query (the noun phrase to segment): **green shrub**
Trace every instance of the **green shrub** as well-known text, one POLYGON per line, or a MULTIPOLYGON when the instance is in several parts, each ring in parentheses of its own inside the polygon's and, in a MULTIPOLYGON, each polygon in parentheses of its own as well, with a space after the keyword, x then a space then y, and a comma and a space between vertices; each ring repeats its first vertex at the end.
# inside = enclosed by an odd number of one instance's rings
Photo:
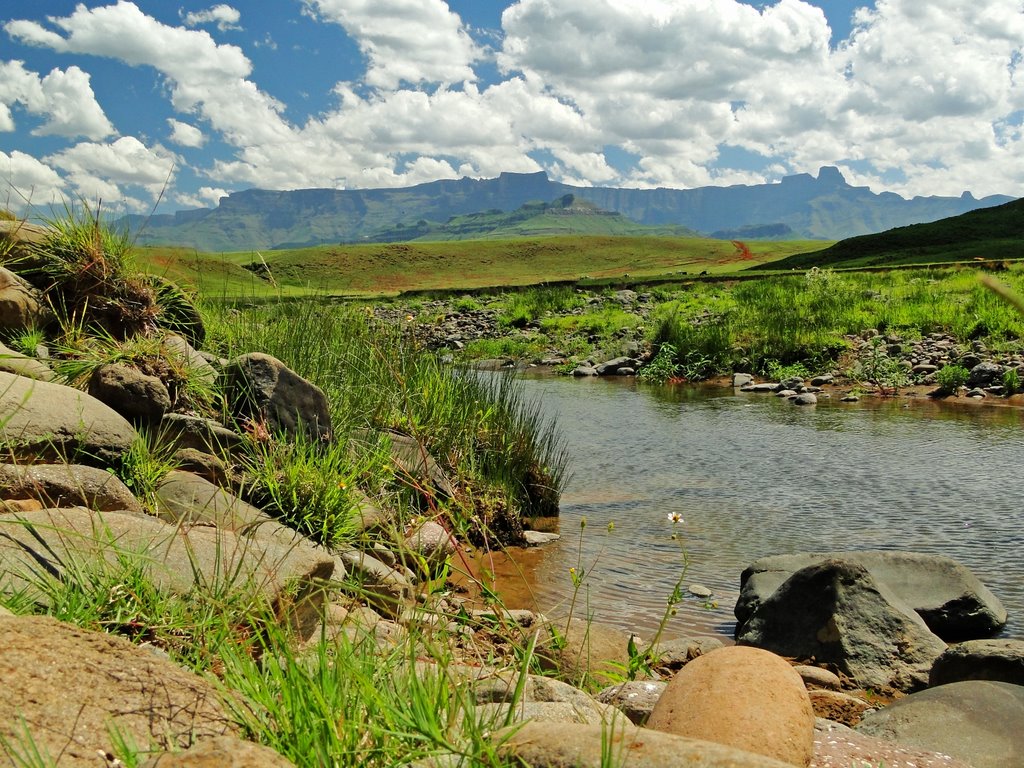
POLYGON ((1021 391, 1021 379, 1017 368, 1010 367, 1004 373, 1002 379, 1004 394, 1009 395, 1015 394, 1021 391))
POLYGON ((945 394, 954 394, 958 389, 966 384, 969 376, 969 372, 965 367, 958 365, 946 365, 936 373, 936 379, 939 391, 945 394))

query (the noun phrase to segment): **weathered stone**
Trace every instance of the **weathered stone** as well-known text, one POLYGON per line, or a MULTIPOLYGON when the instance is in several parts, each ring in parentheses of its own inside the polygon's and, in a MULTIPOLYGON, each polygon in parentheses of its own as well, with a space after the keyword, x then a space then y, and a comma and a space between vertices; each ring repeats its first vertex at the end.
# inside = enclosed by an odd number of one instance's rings
POLYGON ((0 699, 0 738, 18 745, 23 723, 40 752, 61 766, 88 768, 103 764, 99 755, 114 752, 110 732, 115 729, 125 740, 142 748, 173 749, 188 748, 195 740, 234 732, 236 727, 221 705, 218 690, 205 680, 118 637, 84 630, 48 617, 0 618, 0 674, 4 692, 0 699))
POLYGON ((750 385, 754 383, 754 378, 751 374, 745 373, 733 373, 732 386, 735 388, 741 388, 750 385))
POLYGON ((81 391, 55 383, 39 381, 0 371, 0 447, 7 456, 19 459, 73 460, 79 463, 109 465, 119 459, 128 449, 137 435, 131 424, 112 409, 81 391))
POLYGON ((387 565, 371 555, 352 548, 345 548, 337 552, 335 558, 344 568, 352 578, 349 587, 355 591, 355 596, 366 600, 379 610, 390 616, 399 616, 412 594, 412 582, 401 570, 387 565))
POLYGON ((142 763, 141 768, 291 768, 294 764, 268 747, 252 743, 233 736, 221 736, 202 739, 196 745, 185 751, 179 752, 167 752, 154 756, 142 763))
POLYGON ((89 380, 88 393, 130 420, 147 424, 158 423, 164 413, 170 409, 172 405, 168 389, 158 377, 148 375, 131 366, 122 364, 109 364, 101 366, 95 370, 89 380))
POLYGON ((796 766, 809 766, 813 752, 814 717, 808 694, 799 676, 785 660, 766 651, 735 646, 716 650, 694 660, 677 673, 655 706, 647 723, 648 728, 693 738, 700 738, 768 757, 796 766))
MULTIPOLYGON (((8 332, 15 333, 45 326, 51 315, 45 304, 39 291, 21 277, 5 268, 0 267, 0 328, 8 332)), ((3 249, 0 245, 0 254, 3 249)))
POLYGON ((483 718, 485 722, 503 722, 510 716, 512 724, 526 721, 556 723, 598 724, 611 722, 618 711, 614 707, 591 700, 587 707, 568 702, 549 702, 521 701, 515 705, 500 703, 481 704, 476 706, 476 713, 483 718))
POLYGON ((837 690, 841 688, 841 681, 839 677, 833 673, 820 667, 804 665, 798 665, 793 667, 808 687, 820 688, 832 690, 837 690))
POLYGON ((301 431, 313 440, 328 440, 331 436, 331 421, 329 404, 322 390, 300 376, 274 357, 261 353, 250 353, 231 360, 225 368, 225 394, 236 418, 265 422, 271 432, 294 436, 301 431))
POLYGON ((176 449, 171 458, 174 467, 178 470, 196 475, 219 487, 226 487, 229 481, 228 468, 224 461, 212 454, 192 448, 176 449))
POLYGON ((156 489, 157 514, 160 519, 172 523, 190 525, 210 525, 233 531, 239 531, 249 526, 272 523, 278 525, 269 515, 198 476, 189 472, 170 471, 156 489))
POLYGON ((509 758, 515 757, 533 768, 603 768, 609 764, 660 768, 793 768, 790 764, 708 741, 687 738, 634 726, 625 722, 609 725, 529 722, 512 732, 504 731, 495 734, 499 744, 499 753, 509 758))
POLYGON ((950 647, 937 658, 932 667, 929 678, 930 686, 936 686, 970 680, 991 680, 1024 686, 1024 641, 1009 639, 970 640, 950 647))
POLYGON ((238 434, 213 420, 184 414, 168 413, 163 416, 157 432, 161 445, 172 446, 177 449, 194 449, 220 456, 226 455, 241 448, 245 440, 238 434))
POLYGON ((633 358, 623 357, 618 357, 595 366, 597 375, 602 376, 615 375, 623 368, 627 367, 635 370, 639 362, 633 358))
POLYGON ((138 561, 156 587, 185 595, 198 586, 210 590, 237 590, 271 607, 278 616, 289 618, 299 633, 311 630, 323 601, 323 582, 331 577, 335 566, 332 558, 297 536, 290 540, 256 531, 247 537, 208 527, 174 526, 153 518, 115 512, 99 513, 77 507, 0 516, 0 573, 6 574, 0 587, 8 591, 27 590, 34 600, 46 605, 48 597, 39 587, 40 579, 61 578, 68 568, 107 570, 117 574, 123 555, 139 554, 138 561))
POLYGON ((142 505, 120 479, 110 472, 97 468, 80 465, 60 464, 36 464, 22 465, 6 464, 0 466, 0 499, 36 499, 45 507, 84 506, 97 511, 124 511, 143 514, 142 505))
POLYGON ((598 372, 596 368, 592 366, 581 365, 574 368, 570 375, 577 378, 592 377, 598 376, 598 372))
POLYGON ((41 264, 36 246, 44 244, 47 240, 50 233, 50 229, 21 220, 9 221, 0 219, 0 260, 5 266, 23 271, 37 269, 41 264))
POLYGON ((162 345, 164 354, 170 358, 177 358, 180 364, 190 369, 190 376, 209 387, 214 385, 218 377, 218 372, 185 338, 173 333, 168 333, 163 337, 162 345))
POLYGON ((524 531, 524 539, 526 546, 534 547, 541 546, 551 543, 560 539, 560 534, 555 533, 530 530, 524 531))
POLYGON ((926 684, 926 671, 946 645, 929 630, 920 617, 887 588, 877 583, 864 566, 845 560, 827 560, 796 572, 762 603, 746 623, 737 638, 738 643, 766 649, 784 656, 831 664, 863 686, 880 687, 891 686, 900 690, 912 690, 926 684))
POLYGON ((53 371, 46 364, 35 358, 16 352, 0 342, 0 371, 2 371, 43 381, 51 381, 54 377, 53 371))
POLYGON ((391 458, 400 472, 422 484, 428 484, 451 498, 456 492, 444 472, 427 450, 425 446, 413 437, 394 431, 389 431, 385 433, 390 442, 391 458))
POLYGON ((658 668, 666 670, 678 670, 693 659, 725 646, 719 638, 713 637, 691 637, 689 638, 677 638, 659 642, 654 650, 654 654, 658 668))
POLYGON ((457 545, 451 533, 441 525, 433 521, 425 521, 413 530, 406 538, 404 544, 406 549, 424 558, 428 565, 436 566, 446 561, 448 557, 456 551, 457 545))
POLYGON ((629 663, 628 646, 629 636, 621 630, 576 618, 567 621, 552 620, 547 630, 541 630, 541 638, 536 648, 537 658, 545 668, 557 671, 560 678, 574 684, 592 682, 602 685, 614 680, 629 663))
POLYGON ((1003 374, 1005 368, 997 363, 985 361, 987 362, 981 362, 971 368, 966 384, 968 388, 973 388, 978 387, 983 388, 1001 383, 1003 374))
POLYGON ((791 402, 795 405, 801 406, 816 405, 818 401, 818 399, 815 394, 808 392, 804 392, 795 395, 791 398, 791 402))
POLYGON ((816 723, 815 736, 815 754, 812 768, 863 768, 868 767, 895 768, 974 768, 961 761, 935 751, 904 748, 886 740, 860 733, 843 724, 819 718, 816 723))
POLYGON ((812 378, 810 383, 812 386, 819 387, 830 384, 834 381, 834 374, 829 373, 816 376, 812 378))
POLYGON ((1024 687, 994 681, 966 681, 931 688, 903 698, 882 709, 867 713, 856 728, 858 732, 888 740, 906 748, 930 750, 950 755, 976 768, 1019 768, 1024 750, 1024 687))
POLYGON ((637 725, 645 725, 654 707, 669 684, 664 681, 628 681, 604 689, 597 694, 596 699, 600 702, 612 705, 628 717, 630 721, 637 725))
POLYGON ((866 568, 877 582, 886 586, 900 599, 919 614, 933 632, 948 641, 990 636, 999 630, 1007 621, 1006 611, 1000 602, 969 569, 949 557, 908 552, 865 551, 826 553, 805 553, 765 557, 755 561, 744 570, 741 576, 741 593, 735 607, 738 632, 760 604, 796 571, 825 560, 841 559, 859 564, 866 568))

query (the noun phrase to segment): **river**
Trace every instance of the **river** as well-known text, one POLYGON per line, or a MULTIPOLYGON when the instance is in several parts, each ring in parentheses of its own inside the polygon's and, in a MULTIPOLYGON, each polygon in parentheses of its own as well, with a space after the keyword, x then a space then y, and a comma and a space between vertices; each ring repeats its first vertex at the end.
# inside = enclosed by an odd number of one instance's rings
POLYGON ((852 405, 823 398, 816 407, 799 407, 770 395, 734 393, 733 389, 647 386, 628 378, 586 379, 523 377, 524 394, 557 420, 571 457, 569 481, 561 499, 560 540, 514 558, 525 580, 504 580, 506 601, 556 614, 573 605, 575 616, 591 612, 597 622, 648 632, 657 626, 686 556, 688 563, 683 584, 701 584, 714 592, 709 600, 687 595, 666 627, 669 635, 712 633, 731 636, 741 570, 754 559, 771 554, 852 549, 895 549, 947 555, 967 565, 1003 602, 1012 615, 1005 635, 1020 627, 1024 602, 1024 478, 1020 472, 1024 452, 1024 410, 976 404, 954 406, 921 398, 880 400, 871 398, 852 405), (570 568, 584 577, 575 591, 570 568), (679 515, 684 522, 672 524, 668 516, 679 515))

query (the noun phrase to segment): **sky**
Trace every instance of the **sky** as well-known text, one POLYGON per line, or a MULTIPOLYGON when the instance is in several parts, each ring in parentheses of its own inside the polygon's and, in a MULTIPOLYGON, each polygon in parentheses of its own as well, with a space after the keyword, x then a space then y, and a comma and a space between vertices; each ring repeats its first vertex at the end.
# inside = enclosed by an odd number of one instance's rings
POLYGON ((0 11, 0 205, 19 211, 84 199, 111 211, 158 212, 213 206, 228 192, 249 189, 402 187, 439 179, 492 178, 503 172, 538 172, 570 185, 648 188, 765 183, 834 164, 850 183, 904 195, 1024 194, 1024 0, 751 0, 237 0, 225 3, 168 0, 5 0, 0 11))

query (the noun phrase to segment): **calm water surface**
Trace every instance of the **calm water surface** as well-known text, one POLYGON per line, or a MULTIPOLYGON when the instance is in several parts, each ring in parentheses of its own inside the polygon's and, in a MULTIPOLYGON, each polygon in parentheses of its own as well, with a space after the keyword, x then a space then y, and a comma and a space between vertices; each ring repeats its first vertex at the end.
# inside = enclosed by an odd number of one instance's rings
POLYGON ((731 636, 740 573, 753 559, 770 554, 851 549, 896 549, 948 555, 968 565, 1006 605, 1012 620, 1005 634, 1019 635, 1024 607, 1024 499, 1022 410, 989 406, 951 407, 920 399, 846 404, 826 400, 806 409, 771 396, 736 394, 730 389, 654 388, 628 380, 545 378, 524 378, 525 394, 539 401, 545 413, 556 418, 571 455, 571 477, 561 502, 560 541, 521 560, 530 592, 540 609, 554 612, 567 606, 573 593, 569 567, 582 567, 587 573, 575 611, 590 610, 601 623, 650 630, 658 624, 682 561, 673 530, 680 534, 690 561, 684 584, 699 583, 713 590, 717 608, 688 596, 667 629, 672 634, 713 631, 731 636), (679 513, 686 521, 674 528, 668 514, 679 513))

